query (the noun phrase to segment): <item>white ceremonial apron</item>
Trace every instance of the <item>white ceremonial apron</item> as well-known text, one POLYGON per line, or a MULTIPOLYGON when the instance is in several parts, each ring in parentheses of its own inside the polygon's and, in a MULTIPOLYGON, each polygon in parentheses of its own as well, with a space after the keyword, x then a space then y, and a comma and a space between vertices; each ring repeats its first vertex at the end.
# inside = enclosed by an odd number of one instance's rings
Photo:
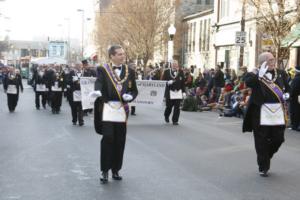
POLYGON ((55 82, 55 85, 51 87, 51 91, 57 92, 61 92, 62 90, 62 88, 58 86, 58 82, 55 82))
POLYGON ((103 110, 102 121, 109 122, 126 122, 126 113, 124 108, 121 102, 117 101, 109 101, 108 103, 104 103, 103 110))
POLYGON ((170 99, 172 100, 179 99, 183 99, 183 97, 182 90, 180 90, 174 91, 170 90, 170 99))
POLYGON ((7 92, 9 94, 17 94, 17 89, 16 85, 8 85, 7 92))
POLYGON ((46 90, 46 85, 44 84, 37 84, 36 87, 36 91, 39 92, 45 92, 46 90))
POLYGON ((266 103, 268 104, 264 104, 261 106, 260 125, 272 126, 275 125, 285 125, 285 121, 284 112, 281 103, 266 103))
POLYGON ((81 100, 81 91, 79 90, 75 90, 73 93, 73 101, 78 102, 82 101, 81 100))

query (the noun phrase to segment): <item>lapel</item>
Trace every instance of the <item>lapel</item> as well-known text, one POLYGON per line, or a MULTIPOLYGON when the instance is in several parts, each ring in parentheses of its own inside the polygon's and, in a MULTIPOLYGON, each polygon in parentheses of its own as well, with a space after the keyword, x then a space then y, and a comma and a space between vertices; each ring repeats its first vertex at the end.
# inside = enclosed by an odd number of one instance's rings
POLYGON ((125 65, 122 65, 121 70, 120 77, 119 75, 120 79, 123 79, 125 75, 125 65))

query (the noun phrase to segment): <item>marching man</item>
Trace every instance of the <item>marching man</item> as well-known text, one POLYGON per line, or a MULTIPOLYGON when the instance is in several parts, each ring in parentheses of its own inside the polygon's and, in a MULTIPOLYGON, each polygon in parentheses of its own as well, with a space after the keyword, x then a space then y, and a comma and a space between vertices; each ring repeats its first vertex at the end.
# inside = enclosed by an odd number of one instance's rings
POLYGON ((172 111, 173 107, 174 107, 173 115, 172 119, 173 125, 178 125, 179 118, 180 112, 180 103, 182 99, 186 97, 184 85, 184 75, 183 71, 179 68, 178 61, 174 60, 171 65, 171 69, 166 69, 163 74, 162 79, 167 81, 167 84, 165 92, 166 104, 166 108, 164 114, 166 124, 167 123, 169 123, 169 117, 172 111))
POLYGON ((95 83, 95 91, 93 95, 98 97, 95 102, 94 112, 94 123, 96 132, 102 135, 101 146, 101 168, 102 174, 100 181, 104 184, 108 182, 108 175, 110 169, 112 172, 112 178, 115 180, 123 180, 119 173, 122 167, 124 150, 125 146, 127 127, 127 121, 129 109, 128 103, 134 100, 138 93, 135 78, 135 71, 124 64, 126 56, 122 47, 118 45, 114 45, 109 48, 108 53, 111 63, 100 67, 97 70, 97 79, 95 83))

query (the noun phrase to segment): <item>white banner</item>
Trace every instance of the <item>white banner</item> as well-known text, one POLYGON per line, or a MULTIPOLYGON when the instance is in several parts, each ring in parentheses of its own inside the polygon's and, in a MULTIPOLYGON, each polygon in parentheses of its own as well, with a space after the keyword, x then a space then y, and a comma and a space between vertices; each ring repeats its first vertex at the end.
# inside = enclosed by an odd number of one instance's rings
POLYGON ((94 98, 88 95, 94 91, 94 86, 96 79, 95 77, 80 77, 81 96, 81 97, 82 99, 81 98, 82 106, 83 110, 88 109, 93 109, 94 107, 94 103, 96 99, 94 96, 94 98))
POLYGON ((165 93, 166 81, 143 80, 137 80, 136 82, 138 90, 138 95, 136 99, 131 103, 131 105, 136 106, 136 105, 155 106, 161 106, 163 105, 164 93, 165 93))

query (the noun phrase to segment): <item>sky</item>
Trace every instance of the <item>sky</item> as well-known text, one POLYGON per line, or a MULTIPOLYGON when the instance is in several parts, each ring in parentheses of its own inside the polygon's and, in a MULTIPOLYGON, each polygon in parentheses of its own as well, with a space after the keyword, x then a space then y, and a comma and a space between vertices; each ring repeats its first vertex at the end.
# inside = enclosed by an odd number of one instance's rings
MULTIPOLYGON (((4 0, 0 0, 0 36, 9 34, 9 38, 12 40, 29 40, 38 39, 47 40, 48 36, 50 39, 63 39, 67 40, 69 27, 70 27, 70 38, 81 40, 82 12, 78 12, 77 9, 83 9, 84 11, 85 18, 93 18, 94 14, 94 4, 95 0, 4 0)), ((85 30, 91 30, 94 22, 85 20, 85 30)), ((86 31, 84 35, 88 35, 86 31)))

